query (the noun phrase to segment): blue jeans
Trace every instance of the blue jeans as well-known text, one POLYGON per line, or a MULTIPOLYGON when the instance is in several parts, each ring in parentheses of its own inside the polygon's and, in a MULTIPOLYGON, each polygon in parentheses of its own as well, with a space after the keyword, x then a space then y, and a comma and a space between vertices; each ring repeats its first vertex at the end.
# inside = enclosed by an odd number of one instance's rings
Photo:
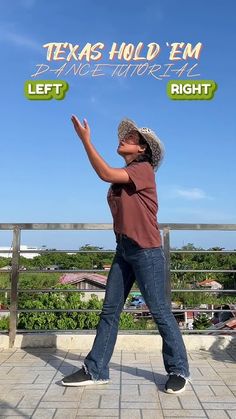
POLYGON ((116 251, 108 277, 104 302, 96 335, 92 348, 84 360, 84 365, 94 380, 109 379, 109 369, 108 364, 111 358, 117 338, 119 319, 125 302, 135 280, 136 280, 140 290, 162 337, 162 354, 165 368, 168 374, 175 374, 180 375, 185 378, 190 378, 188 362, 186 351, 180 330, 166 297, 165 284, 165 257, 162 247, 146 248, 142 248, 135 242, 126 236, 122 235, 117 241, 116 251))

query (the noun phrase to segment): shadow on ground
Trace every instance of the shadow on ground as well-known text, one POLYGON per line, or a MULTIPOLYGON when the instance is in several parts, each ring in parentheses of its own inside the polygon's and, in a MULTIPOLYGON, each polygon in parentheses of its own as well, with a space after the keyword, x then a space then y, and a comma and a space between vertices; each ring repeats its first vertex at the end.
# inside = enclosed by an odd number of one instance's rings
MULTIPOLYGON (((27 335, 23 337, 22 344, 22 348, 26 353, 37 357, 44 361, 49 365, 57 370, 58 373, 61 373, 61 377, 54 383, 61 386, 62 385, 60 381, 63 376, 68 375, 76 371, 82 364, 86 355, 80 353, 76 354, 76 349, 68 351, 61 349, 57 349, 57 337, 54 335, 52 335, 51 347, 47 348, 31 348, 24 345, 27 344, 27 335)), ((138 377, 146 379, 146 380, 156 384, 159 390, 163 390, 164 385, 167 379, 167 375, 158 373, 153 371, 147 370, 141 367, 138 367, 138 377)), ((115 363, 114 361, 109 363, 110 370, 114 370, 119 371, 130 374, 137 378, 137 362, 134 366, 130 365, 129 366, 115 363)), ((120 353, 121 351, 117 351, 120 353)))
POLYGON ((212 359, 221 361, 222 362, 226 361, 235 364, 236 358, 236 335, 231 337, 232 338, 228 345, 225 347, 223 343, 223 336, 218 336, 218 338, 211 346, 207 352, 211 352, 212 359))

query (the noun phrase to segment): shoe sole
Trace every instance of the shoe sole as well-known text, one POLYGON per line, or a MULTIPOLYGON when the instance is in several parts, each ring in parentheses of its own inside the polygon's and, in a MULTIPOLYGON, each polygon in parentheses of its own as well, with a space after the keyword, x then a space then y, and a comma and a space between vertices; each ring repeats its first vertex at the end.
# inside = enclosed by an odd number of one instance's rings
POLYGON ((167 393, 172 394, 178 394, 184 392, 186 388, 186 384, 182 389, 176 391, 171 389, 165 389, 164 387, 164 391, 167 393))
POLYGON ((96 381, 91 380, 83 382, 78 382, 70 383, 64 382, 63 380, 61 381, 62 385, 70 387, 86 386, 91 385, 98 385, 107 384, 111 381, 107 380, 99 381, 100 380, 96 381))

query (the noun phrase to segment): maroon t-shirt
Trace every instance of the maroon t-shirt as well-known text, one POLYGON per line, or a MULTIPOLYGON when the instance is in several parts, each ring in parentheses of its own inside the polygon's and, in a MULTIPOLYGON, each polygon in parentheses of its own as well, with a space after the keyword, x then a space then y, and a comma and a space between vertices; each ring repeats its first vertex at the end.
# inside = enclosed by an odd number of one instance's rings
POLYGON ((135 241, 141 248, 149 248, 161 246, 161 237, 157 221, 158 204, 155 179, 155 175, 152 167, 149 162, 131 162, 128 166, 123 168, 128 174, 132 182, 125 184, 114 184, 109 188, 107 198, 113 218, 113 224, 114 232, 124 234, 135 241))

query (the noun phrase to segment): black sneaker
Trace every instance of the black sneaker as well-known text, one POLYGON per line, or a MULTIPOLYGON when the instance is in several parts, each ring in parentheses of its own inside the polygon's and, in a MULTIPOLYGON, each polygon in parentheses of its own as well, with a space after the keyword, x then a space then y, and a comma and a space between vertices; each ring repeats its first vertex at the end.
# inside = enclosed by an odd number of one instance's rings
POLYGON ((165 392, 174 394, 181 393, 184 391, 187 383, 187 379, 184 378, 175 374, 171 374, 168 379, 165 385, 165 389, 164 387, 165 392))
POLYGON ((86 369, 83 365, 82 368, 74 373, 70 375, 63 378, 61 382, 64 386, 85 386, 95 384, 104 384, 109 383, 109 380, 93 380, 91 376, 87 371, 86 373, 86 369))

